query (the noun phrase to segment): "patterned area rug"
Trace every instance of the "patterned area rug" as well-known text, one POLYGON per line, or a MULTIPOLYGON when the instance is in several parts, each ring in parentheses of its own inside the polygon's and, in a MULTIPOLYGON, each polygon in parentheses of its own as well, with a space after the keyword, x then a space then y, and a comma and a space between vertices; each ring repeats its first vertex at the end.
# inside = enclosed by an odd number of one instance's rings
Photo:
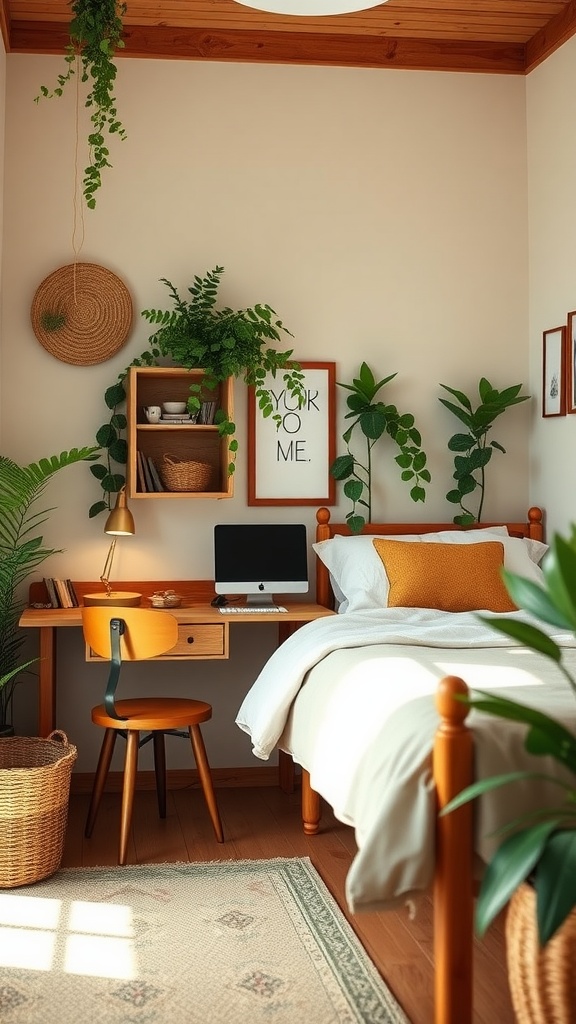
POLYGON ((385 985, 308 858, 236 861, 188 864, 184 863, 88 869, 68 869, 34 885, 0 892, 0 1019, 3 1024, 242 1024, 410 1024, 385 985))

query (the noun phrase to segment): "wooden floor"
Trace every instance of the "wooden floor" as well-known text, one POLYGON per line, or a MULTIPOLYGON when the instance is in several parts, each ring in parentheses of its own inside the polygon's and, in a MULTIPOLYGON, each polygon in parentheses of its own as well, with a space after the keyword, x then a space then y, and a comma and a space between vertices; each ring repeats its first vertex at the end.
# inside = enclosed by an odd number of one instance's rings
MULTIPOLYGON (((344 895, 345 877, 356 847, 352 830, 335 821, 328 811, 323 818, 321 833, 314 837, 304 837, 300 822, 299 794, 286 795, 275 787, 216 789, 226 842, 217 844, 200 792, 195 789, 171 790, 168 795, 168 815, 164 821, 157 817, 155 792, 141 791, 136 795, 129 863, 267 858, 279 856, 308 856, 346 914, 344 895)), ((433 1024, 433 984, 431 903, 424 899, 413 921, 403 909, 347 917, 412 1024, 433 1024)), ((82 836, 89 797, 79 794, 70 797, 69 820, 62 867, 116 865, 120 799, 118 794, 105 794, 92 838, 88 841, 82 836)), ((475 943, 475 1024, 515 1024, 507 987, 501 922, 482 943, 475 943)))

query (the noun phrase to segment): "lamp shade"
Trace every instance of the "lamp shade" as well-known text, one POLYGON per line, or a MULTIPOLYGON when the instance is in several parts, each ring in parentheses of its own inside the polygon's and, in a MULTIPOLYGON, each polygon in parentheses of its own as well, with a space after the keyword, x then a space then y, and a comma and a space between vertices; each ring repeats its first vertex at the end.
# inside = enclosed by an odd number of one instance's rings
POLYGON ((125 490, 123 487, 118 494, 114 509, 110 513, 105 524, 104 531, 106 534, 118 536, 130 536, 135 534, 135 526, 133 517, 127 505, 125 490))
POLYGON ((388 0, 249 0, 235 0, 244 6, 265 12, 298 16, 309 16, 336 15, 361 11, 380 6, 388 0))

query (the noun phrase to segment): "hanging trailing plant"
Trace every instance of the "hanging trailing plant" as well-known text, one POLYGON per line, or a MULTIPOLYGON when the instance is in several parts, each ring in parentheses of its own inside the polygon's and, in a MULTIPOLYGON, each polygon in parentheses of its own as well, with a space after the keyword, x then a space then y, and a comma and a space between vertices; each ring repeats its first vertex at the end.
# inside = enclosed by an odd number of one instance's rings
POLYGON ((426 468, 427 457, 421 446, 421 436, 412 413, 400 413, 395 405, 387 405, 377 399, 379 391, 397 375, 393 374, 377 382, 370 368, 363 361, 356 377, 351 384, 337 382, 338 386, 348 390, 347 405, 350 411, 344 417, 353 421, 342 436, 347 448, 346 454, 338 456, 330 467, 330 473, 336 480, 344 481, 344 493, 352 502, 352 510, 345 516, 352 533, 360 533, 366 522, 371 522, 372 508, 372 448, 383 435, 387 434, 400 450, 394 459, 401 470, 401 479, 410 485, 410 496, 413 501, 425 501, 425 485, 431 481, 430 471, 426 468), (350 446, 354 431, 358 427, 365 444, 365 460, 363 461, 354 454, 350 446), (357 513, 358 504, 366 510, 366 515, 357 513))
POLYGON ((127 9, 126 4, 117 0, 72 0, 71 7, 73 17, 69 26, 70 41, 65 50, 66 73, 58 75, 57 84, 52 90, 45 86, 40 86, 40 95, 34 98, 37 103, 43 97, 49 98, 62 95, 64 88, 74 75, 80 73, 82 82, 91 82, 85 101, 85 107, 90 109, 91 130, 88 135, 89 161, 84 171, 83 194, 88 208, 93 209, 96 204, 95 194, 101 186, 101 174, 104 168, 111 167, 108 159, 109 153, 105 140, 105 132, 125 140, 126 132, 118 117, 114 89, 117 70, 114 60, 115 51, 124 47, 122 19, 127 9))
POLYGON ((512 406, 528 400, 530 395, 519 395, 523 384, 518 384, 498 392, 486 378, 481 378, 478 387, 480 401, 475 410, 467 394, 443 384, 439 385, 457 400, 459 405, 445 398, 438 399, 467 429, 466 433, 458 432, 448 440, 448 449, 455 453, 453 478, 457 483, 445 496, 449 502, 460 506, 461 512, 453 517, 454 523, 464 526, 481 521, 485 493, 486 469, 495 449, 506 454, 506 449, 497 441, 487 439, 494 420, 512 406), (476 508, 471 508, 471 496, 477 491, 474 501, 476 508))
MULTIPOLYGON (((187 407, 191 413, 199 412, 203 391, 215 391, 220 383, 232 377, 255 389, 256 402, 261 415, 280 425, 282 416, 274 410, 272 398, 265 384, 266 375, 281 373, 284 387, 300 406, 304 400, 303 375, 299 364, 291 359, 292 349, 279 351, 266 342, 280 342, 283 334, 292 335, 268 304, 257 304, 247 309, 216 308, 219 287, 224 268, 217 266, 202 277, 195 275, 188 289, 190 299, 184 298, 167 278, 160 279, 168 287, 174 308, 170 310, 146 309, 140 314, 157 328, 149 339, 150 350, 133 360, 131 366, 152 366, 168 359, 173 365, 186 369, 203 369, 202 381, 191 381, 187 407)), ((125 483, 125 472, 118 469, 127 463, 127 445, 123 435, 127 422, 122 407, 126 397, 124 383, 129 366, 119 376, 118 381, 105 392, 105 402, 111 413, 110 420, 99 428, 95 438, 102 451, 102 460, 89 467, 104 491, 104 498, 90 507, 89 516, 94 516, 111 507, 112 497, 125 483)), ((217 410, 215 420, 220 436, 229 438, 228 473, 234 473, 238 443, 235 436, 236 427, 223 410, 217 410)))

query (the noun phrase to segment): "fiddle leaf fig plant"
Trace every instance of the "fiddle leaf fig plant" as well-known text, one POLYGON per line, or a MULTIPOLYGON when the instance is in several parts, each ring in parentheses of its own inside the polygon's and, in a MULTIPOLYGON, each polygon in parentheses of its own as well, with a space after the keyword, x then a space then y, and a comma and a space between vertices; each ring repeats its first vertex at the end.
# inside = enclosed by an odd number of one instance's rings
POLYGON ((464 526, 481 521, 485 495, 486 469, 495 449, 506 454, 506 449, 498 442, 493 439, 489 441, 488 436, 495 419, 511 407, 530 399, 530 395, 519 395, 523 384, 516 384, 499 392, 485 377, 479 380, 478 391, 480 402, 474 410, 471 398, 465 394, 444 384, 439 385, 455 398, 459 405, 448 399, 440 397, 439 401, 463 423, 467 431, 454 434, 448 441, 448 449, 455 453, 453 478, 457 484, 445 496, 449 502, 460 506, 461 512, 453 517, 454 523, 464 526), (474 500, 475 508, 470 507, 471 497, 475 492, 480 492, 474 500))
MULTIPOLYGON (((167 278, 160 279, 168 288, 173 304, 171 310, 145 309, 141 314, 155 329, 149 340, 150 349, 132 362, 132 366, 160 365, 167 360, 173 365, 187 369, 201 369, 205 372, 201 381, 191 381, 187 407, 190 412, 199 412, 202 392, 216 390, 220 382, 233 377, 254 388, 256 401, 260 414, 280 425, 282 416, 275 410, 271 393, 265 385, 267 376, 281 374, 287 393, 301 406, 304 400, 303 374, 299 364, 291 359, 292 349, 279 351, 269 343, 280 342, 283 334, 292 335, 268 304, 258 304, 246 309, 217 308, 218 291, 225 268, 218 266, 201 277, 196 274, 188 290, 189 298, 183 297, 167 278)), ((129 367, 120 374, 118 381, 104 393, 106 404, 111 411, 110 420, 97 431, 96 439, 103 451, 103 461, 91 466, 91 472, 100 482, 105 496, 88 510, 90 518, 112 507, 112 497, 125 483, 125 473, 117 470, 127 462, 127 446, 122 434, 126 426, 126 417, 121 407, 126 397, 124 383, 129 367)), ((236 426, 222 410, 217 410, 215 420, 220 436, 229 438, 228 449, 230 456, 227 472, 234 473, 238 443, 235 437, 236 426)))
POLYGON ((400 413, 395 405, 385 403, 377 398, 382 388, 396 377, 395 373, 377 381, 368 365, 363 361, 356 377, 350 384, 338 382, 338 386, 350 392, 347 398, 348 413, 345 418, 353 421, 342 436, 347 448, 346 453, 337 457, 330 467, 330 473, 337 481, 344 481, 344 493, 352 502, 352 510, 345 516, 352 533, 359 533, 372 516, 372 448, 383 435, 388 435, 400 451, 394 458, 401 471, 401 479, 410 485, 410 496, 414 502, 425 501, 425 485, 431 482, 431 475, 426 467, 427 457, 421 446, 421 435, 415 424, 414 416, 410 413, 400 413), (353 435, 364 443, 365 454, 363 461, 352 451, 351 444, 353 435), (357 511, 357 505, 366 510, 366 514, 357 511))
POLYGON ((123 141, 126 137, 126 132, 118 117, 114 89, 117 70, 114 60, 114 51, 124 47, 122 19, 127 9, 126 4, 117 0, 72 0, 71 5, 73 16, 69 26, 70 41, 65 50, 66 73, 58 75, 57 84, 51 91, 42 84, 36 103, 43 97, 49 98, 61 96, 65 87, 75 74, 80 74, 82 83, 91 82, 85 101, 85 107, 91 110, 91 130, 88 135, 89 162, 84 171, 83 192, 87 208, 94 209, 96 204, 95 194, 101 186, 101 174, 104 168, 111 167, 104 132, 116 136, 123 141))

